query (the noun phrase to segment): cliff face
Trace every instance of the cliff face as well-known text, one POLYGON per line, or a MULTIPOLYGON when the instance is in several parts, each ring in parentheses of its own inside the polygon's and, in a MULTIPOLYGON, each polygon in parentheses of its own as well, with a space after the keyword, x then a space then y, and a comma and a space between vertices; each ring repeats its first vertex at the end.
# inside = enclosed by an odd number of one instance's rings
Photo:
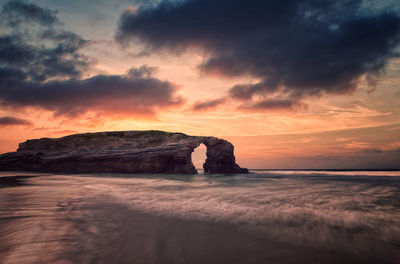
POLYGON ((204 167, 205 173, 248 173, 247 169, 241 168, 236 164, 233 152, 234 148, 230 142, 213 137, 202 137, 190 136, 180 133, 171 133, 159 131, 124 131, 120 132, 107 132, 78 134, 55 139, 47 138, 29 140, 20 144, 17 152, 12 152, 0 155, 0 170, 19 171, 54 172, 75 173, 165 173, 198 174, 191 160, 191 154, 202 142, 207 148, 207 158, 204 167))

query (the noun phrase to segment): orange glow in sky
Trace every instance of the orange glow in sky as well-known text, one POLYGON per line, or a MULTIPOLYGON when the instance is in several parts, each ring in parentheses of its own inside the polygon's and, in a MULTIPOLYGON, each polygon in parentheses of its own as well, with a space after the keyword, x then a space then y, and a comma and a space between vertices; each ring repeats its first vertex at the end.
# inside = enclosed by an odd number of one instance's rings
MULTIPOLYGON (((236 63, 233 59, 231 65, 224 64, 220 61, 237 53, 234 47, 221 48, 226 42, 206 39, 207 33, 192 36, 183 30, 180 34, 190 35, 180 41, 187 46, 175 47, 165 39, 159 39, 149 33, 143 33, 132 26, 130 30, 142 38, 122 42, 115 38, 121 15, 140 16, 141 9, 127 1, 115 4, 101 2, 92 8, 78 8, 73 2, 68 8, 52 1, 34 1, 33 4, 45 10, 57 10, 56 17, 61 22, 50 27, 70 31, 88 42, 77 48, 75 55, 79 54, 88 63, 81 70, 81 75, 74 76, 69 83, 63 83, 70 75, 50 75, 45 87, 50 87, 52 81, 60 81, 50 89, 70 89, 74 91, 85 91, 78 96, 68 92, 58 98, 58 92, 43 94, 38 90, 22 91, 19 99, 12 92, 0 94, 0 153, 15 151, 19 143, 31 138, 56 137, 85 132, 124 130, 161 130, 195 135, 214 136, 230 140, 235 146, 235 153, 239 164, 244 167, 255 168, 322 168, 400 168, 400 59, 385 57, 385 66, 372 82, 368 72, 358 74, 353 87, 333 92, 324 86, 320 92, 298 92, 300 88, 293 88, 292 82, 300 83, 304 81, 285 76, 272 91, 267 87, 242 89, 241 92, 257 91, 250 94, 251 100, 241 98, 233 94, 232 87, 239 85, 247 87, 267 85, 268 70, 260 71, 256 67, 284 69, 281 64, 264 64, 255 58, 245 62, 247 69, 231 66, 236 63), (138 87, 135 93, 131 93, 131 86, 138 87), (227 51, 219 57, 214 54, 222 51, 227 51), (195 104, 204 104, 197 110, 195 104), (31 98, 35 95, 44 99, 31 98), (132 68, 137 70, 128 74, 132 68)), ((13 29, 2 23, 0 32, 2 36, 16 34, 13 29)), ((296 65, 286 72, 295 72, 307 66, 307 61, 302 65, 296 65)), ((38 22, 33 18, 20 27, 38 22)), ((26 81, 32 88, 34 82, 30 76, 26 81)), ((129 17, 136 23, 140 22, 138 17, 129 17)), ((324 61, 324 64, 335 65, 334 61, 324 61)), ((46 30, 41 21, 38 30, 46 30)), ((182 37, 171 32, 171 37, 182 37)))

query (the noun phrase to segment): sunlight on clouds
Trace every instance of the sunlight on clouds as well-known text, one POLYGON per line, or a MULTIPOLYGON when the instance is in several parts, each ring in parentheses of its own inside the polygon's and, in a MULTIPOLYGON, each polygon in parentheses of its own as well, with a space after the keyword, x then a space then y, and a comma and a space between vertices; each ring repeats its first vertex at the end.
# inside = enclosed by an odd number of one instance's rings
MULTIPOLYGON (((384 74, 376 74, 373 87, 368 86, 368 78, 361 76, 354 91, 350 88, 342 93, 331 93, 327 87, 321 87, 322 92, 301 98, 302 107, 279 108, 280 104, 286 102, 281 90, 253 94, 251 103, 266 101, 258 109, 241 107, 241 99, 229 97, 229 92, 237 83, 254 87, 268 77, 264 73, 257 77, 241 64, 237 66, 241 74, 228 74, 218 65, 207 64, 215 56, 226 62, 225 57, 207 51, 202 42, 189 39, 192 46, 173 49, 150 50, 144 42, 132 42, 124 47, 114 39, 120 16, 125 9, 133 14, 139 12, 130 1, 115 3, 102 2, 92 8, 76 9, 77 2, 67 7, 53 1, 43 1, 49 9, 59 9, 57 15, 67 31, 80 33, 89 42, 79 51, 90 67, 81 73, 84 79, 100 75, 124 77, 129 69, 145 66, 158 68, 151 78, 157 79, 160 83, 167 82, 177 91, 166 90, 170 103, 162 107, 164 101, 159 101, 147 108, 163 89, 148 94, 146 103, 140 95, 134 100, 121 96, 115 97, 118 92, 116 85, 103 90, 105 96, 95 100, 91 100, 99 93, 89 93, 92 88, 88 88, 88 101, 82 101, 80 106, 86 110, 76 116, 62 116, 76 106, 73 100, 81 100, 82 95, 77 95, 67 103, 66 93, 63 98, 58 97, 58 103, 32 101, 45 107, 40 109, 31 105, 17 109, 3 106, 0 111, 1 117, 10 116, 29 120, 34 126, 9 126, 0 128, 1 152, 15 150, 18 143, 29 138, 62 136, 73 133, 112 130, 146 130, 151 129, 185 133, 195 135, 210 135, 229 138, 235 144, 239 159, 245 159, 244 165, 251 167, 275 166, 273 162, 281 159, 278 164, 284 164, 284 156, 289 157, 286 161, 297 165, 302 163, 294 158, 306 155, 317 156, 326 164, 329 155, 355 155, 365 149, 380 149, 387 152, 400 147, 400 140, 396 135, 400 127, 393 125, 400 121, 400 58, 390 58, 384 74), (208 109, 206 103, 200 111, 194 111, 193 104, 212 101, 208 109), (250 162, 249 157, 256 159, 250 162), (267 158, 272 160, 266 163, 267 158)), ((215 45, 216 49, 228 56, 234 50, 225 50, 215 45)), ((232 65, 226 65, 233 72, 236 68, 232 65)), ((258 60, 257 55, 249 61, 258 60)), ((313 71, 306 72, 313 77, 313 71)), ((291 100, 285 104, 291 106, 291 100)), ((367 151, 364 155, 373 155, 367 151)))

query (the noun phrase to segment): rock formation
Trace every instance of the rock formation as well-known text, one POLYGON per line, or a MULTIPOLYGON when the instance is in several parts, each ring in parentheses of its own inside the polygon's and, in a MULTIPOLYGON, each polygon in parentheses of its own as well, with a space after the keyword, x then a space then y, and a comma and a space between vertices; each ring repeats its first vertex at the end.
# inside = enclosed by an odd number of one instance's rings
POLYGON ((0 170, 17 171, 55 172, 72 173, 165 173, 198 174, 191 160, 191 153, 202 143, 207 147, 206 160, 203 166, 205 173, 248 173, 247 169, 241 168, 235 163, 234 148, 230 142, 213 137, 206 137, 190 136, 180 133, 171 133, 160 131, 123 131, 119 132, 104 132, 79 134, 67 136, 60 138, 45 138, 30 140, 20 144, 17 151, 0 155, 0 170))

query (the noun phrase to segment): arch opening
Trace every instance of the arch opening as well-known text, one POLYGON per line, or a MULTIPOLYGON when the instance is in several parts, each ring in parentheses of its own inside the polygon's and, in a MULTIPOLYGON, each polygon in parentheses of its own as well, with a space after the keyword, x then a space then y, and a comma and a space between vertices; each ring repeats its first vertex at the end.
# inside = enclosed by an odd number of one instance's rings
POLYGON ((191 159, 193 164, 195 167, 199 175, 200 174, 204 174, 203 164, 204 164, 207 157, 206 156, 207 148, 202 142, 197 148, 196 147, 192 153, 191 159))

